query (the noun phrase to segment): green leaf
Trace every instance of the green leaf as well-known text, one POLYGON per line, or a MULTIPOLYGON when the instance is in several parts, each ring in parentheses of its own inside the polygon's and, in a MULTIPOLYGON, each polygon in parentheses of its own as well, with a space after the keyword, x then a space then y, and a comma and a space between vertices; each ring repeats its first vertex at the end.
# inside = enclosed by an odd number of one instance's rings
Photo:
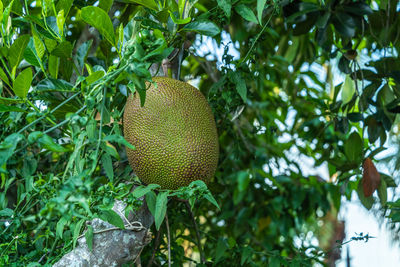
POLYGON ((48 62, 48 70, 51 76, 52 77, 56 79, 57 79, 58 75, 60 62, 59 58, 53 55, 49 55, 48 62))
POLYGON ((112 182, 114 178, 114 174, 113 169, 112 160, 110 155, 106 153, 105 152, 102 156, 102 164, 107 176, 110 180, 112 182))
POLYGON ((321 16, 319 16, 316 22, 316 26, 320 29, 324 29, 326 26, 330 17, 331 13, 328 11, 327 11, 321 16))
POLYGON ((384 207, 387 201, 387 187, 386 183, 384 179, 381 179, 380 182, 380 184, 378 188, 378 194, 380 201, 381 205, 384 207))
POLYGON ((22 60, 25 49, 28 44, 30 39, 30 35, 20 35, 14 42, 11 46, 9 50, 9 55, 8 59, 10 64, 10 68, 11 68, 13 73, 15 73, 15 70, 18 66, 21 61, 22 60))
POLYGON ((0 170, 2 167, 13 154, 14 151, 16 147, 21 140, 23 140, 23 135, 17 133, 13 133, 5 138, 3 142, 0 143, 0 170))
POLYGON ((56 7, 56 11, 59 12, 60 10, 64 10, 64 16, 65 18, 69 16, 68 15, 73 3, 73 0, 59 0, 57 3, 56 7))
POLYGON ((63 9, 59 11, 56 17, 56 22, 60 36, 63 36, 64 34, 64 24, 65 22, 64 11, 63 9))
POLYGON ((85 232, 86 244, 88 245, 89 251, 92 251, 93 249, 93 227, 90 225, 87 226, 87 231, 85 232))
POLYGON ((349 161, 354 162, 359 162, 362 160, 363 150, 363 143, 361 138, 357 131, 353 131, 345 142, 344 147, 344 151, 349 161))
POLYGON ((122 2, 129 3, 133 3, 138 4, 153 10, 157 11, 159 10, 158 6, 154 0, 122 0, 122 2))
POLYGON ((0 210, 0 217, 4 217, 9 218, 14 214, 14 211, 12 209, 6 208, 2 210, 0 210))
POLYGON ((241 258, 241 264, 243 267, 244 263, 248 262, 249 258, 250 260, 251 258, 254 253, 253 249, 251 247, 247 246, 242 249, 241 258))
POLYGON ((224 239, 220 237, 218 240, 216 249, 215 254, 215 262, 217 263, 224 255, 228 247, 225 240, 224 239))
POLYGON ((220 208, 217 202, 211 193, 207 193, 209 194, 205 194, 204 197, 206 199, 220 210, 220 208))
POLYGON ((257 15, 258 21, 261 26, 262 23, 262 16, 263 12, 266 2, 266 0, 257 0, 257 15))
POLYGON ((231 11, 232 7, 231 0, 217 0, 218 5, 224 12, 227 18, 230 18, 231 16, 231 11))
POLYGON ((87 77, 86 76, 86 80, 88 84, 89 85, 95 82, 104 76, 105 72, 101 70, 97 70, 99 71, 96 71, 92 73, 87 77))
POLYGON ((374 200, 372 196, 368 197, 365 197, 363 188, 361 180, 358 184, 357 191, 358 196, 363 206, 368 210, 370 210, 371 209, 374 202, 374 200))
POLYGON ((106 136, 103 140, 105 141, 114 142, 125 146, 131 149, 135 149, 135 147, 131 144, 121 135, 113 134, 115 135, 110 135, 106 136))
POLYGON ((12 106, 0 104, 0 112, 26 112, 26 110, 20 108, 15 106, 12 106))
POLYGON ((36 90, 39 91, 58 91, 71 92, 73 89, 73 85, 64 80, 58 79, 49 78, 43 80, 38 84, 36 86, 36 90))
POLYGON ((21 72, 15 80, 13 86, 13 90, 16 95, 21 98, 25 99, 28 93, 29 89, 31 85, 32 79, 32 71, 30 67, 28 67, 21 72))
POLYGON ((385 180, 385 183, 387 187, 397 187, 397 185, 393 178, 390 176, 386 174, 382 173, 380 173, 381 179, 385 180))
POLYGON ((113 0, 100 0, 99 3, 99 7, 104 10, 104 11, 108 13, 113 3, 113 0))
POLYGON ((151 191, 155 189, 160 188, 160 185, 156 184, 150 184, 146 186, 139 186, 132 192, 132 196, 136 198, 139 198, 145 195, 151 191))
POLYGON ((29 43, 24 52, 24 56, 23 54, 25 60, 32 65, 37 67, 41 67, 41 61, 39 57, 36 52, 36 50, 34 46, 34 43, 33 38, 31 38, 29 43))
POLYGON ((67 222, 68 222, 66 218, 65 217, 61 217, 61 219, 57 222, 56 229, 56 236, 60 238, 61 239, 63 238, 63 234, 64 228, 67 222))
POLYGON ((247 98, 247 91, 246 84, 244 80, 241 75, 241 73, 236 71, 237 72, 230 72, 229 74, 229 78, 236 86, 236 90, 241 97, 244 102, 246 102, 247 98))
POLYGON ((90 6, 82 8, 81 12, 81 16, 84 21, 97 29, 111 44, 111 45, 115 46, 116 44, 115 36, 112 22, 108 15, 105 11, 98 7, 93 6, 90 6))
POLYGON ((246 20, 254 23, 258 23, 257 17, 256 17, 251 9, 247 6, 243 4, 239 4, 241 5, 235 6, 235 11, 242 17, 246 20))
POLYGON ((70 58, 72 53, 72 50, 73 48, 71 43, 67 41, 63 41, 63 42, 56 46, 51 52, 52 55, 62 58, 70 58))
POLYGON ((341 96, 343 104, 344 105, 351 101, 355 92, 355 86, 354 82, 350 77, 350 75, 346 75, 345 81, 342 87, 342 92, 341 96))
POLYGON ((69 151, 66 149, 62 146, 54 142, 54 141, 51 137, 46 134, 43 134, 38 140, 38 141, 42 147, 48 150, 55 152, 64 152, 69 151))
POLYGON ((373 13, 373 11, 369 5, 363 2, 354 2, 343 6, 343 8, 346 12, 361 16, 365 15, 369 15, 373 13))
POLYGON ((106 210, 102 210, 100 214, 99 213, 99 218, 119 228, 124 229, 125 229, 124 223, 122 219, 114 210, 108 209, 106 210))
POLYGON ((157 195, 155 209, 155 214, 154 216, 156 229, 159 230, 162 223, 164 219, 166 213, 168 200, 168 193, 166 190, 165 192, 161 192, 157 195))
POLYGON ((10 86, 10 83, 8 78, 6 74, 5 73, 1 67, 0 69, 0 79, 4 82, 9 86, 10 86))
POLYGON ((73 232, 73 247, 75 248, 77 240, 81 231, 82 226, 85 221, 86 220, 82 219, 78 221, 75 226, 73 232))
POLYGON ((157 195, 152 191, 151 191, 146 194, 146 202, 149 210, 153 216, 154 218, 155 216, 155 210, 157 195))
POLYGON ((35 46, 36 53, 40 60, 44 55, 45 51, 45 47, 44 44, 38 35, 33 31, 33 36, 34 48, 35 46))
POLYGON ((181 24, 185 24, 190 22, 191 21, 191 17, 189 17, 182 19, 176 17, 173 12, 169 11, 170 16, 172 20, 174 23, 179 25, 181 24))
POLYGON ((194 21, 186 25, 181 29, 184 31, 193 31, 199 33, 203 35, 211 36, 212 37, 220 33, 220 30, 216 24, 210 21, 204 20, 200 20, 198 21, 194 21))

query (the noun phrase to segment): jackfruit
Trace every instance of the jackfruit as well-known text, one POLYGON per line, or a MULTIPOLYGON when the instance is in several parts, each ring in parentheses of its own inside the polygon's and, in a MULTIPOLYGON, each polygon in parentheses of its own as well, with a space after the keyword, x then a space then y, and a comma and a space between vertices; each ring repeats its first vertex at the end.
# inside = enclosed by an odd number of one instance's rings
POLYGON ((126 140, 135 146, 134 150, 126 148, 128 160, 132 168, 141 181, 147 184, 159 184, 162 189, 176 189, 182 186, 186 186, 196 180, 202 180, 206 183, 210 181, 214 174, 217 167, 219 150, 217 130, 211 109, 207 101, 199 90, 187 83, 166 77, 154 77, 153 81, 158 85, 148 84, 144 106, 140 106, 140 98, 137 93, 129 96, 126 103, 123 121, 124 135, 126 140))

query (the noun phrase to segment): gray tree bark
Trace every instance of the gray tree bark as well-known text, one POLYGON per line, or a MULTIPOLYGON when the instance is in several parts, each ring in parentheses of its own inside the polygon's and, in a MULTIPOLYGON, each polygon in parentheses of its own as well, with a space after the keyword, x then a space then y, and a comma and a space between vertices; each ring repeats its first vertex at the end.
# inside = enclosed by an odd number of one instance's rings
POLYGON ((152 235, 150 231, 148 230, 153 223, 154 219, 147 207, 145 200, 140 208, 135 214, 130 213, 127 219, 123 214, 126 206, 124 202, 116 200, 114 205, 113 210, 118 213, 123 220, 127 229, 113 229, 116 227, 108 223, 96 218, 90 222, 93 228, 93 251, 89 250, 84 236, 78 239, 78 243, 77 247, 67 254, 62 257, 58 262, 53 265, 55 267, 72 266, 77 267, 99 267, 120 266, 125 263, 134 262, 140 254, 144 246, 150 243, 152 235))

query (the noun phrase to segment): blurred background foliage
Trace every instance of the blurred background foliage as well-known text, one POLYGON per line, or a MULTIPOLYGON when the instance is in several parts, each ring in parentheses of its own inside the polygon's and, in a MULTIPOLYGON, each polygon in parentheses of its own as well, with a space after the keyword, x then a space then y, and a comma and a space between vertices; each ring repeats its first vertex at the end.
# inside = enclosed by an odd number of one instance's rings
MULTIPOLYGON (((200 231, 200 247, 191 217, 185 204, 172 198, 167 202, 171 233, 172 262, 174 266, 192 263, 226 266, 309 266, 317 263, 331 265, 341 256, 336 248, 344 239, 344 224, 336 218, 342 203, 356 195, 366 208, 376 210, 377 216, 391 222, 392 231, 399 236, 400 200, 395 191, 399 167, 398 148, 400 101, 400 61, 398 57, 400 32, 399 2, 393 0, 371 1, 203 0, 175 0, 25 1, 0 1, 1 48, 0 89, 0 265, 21 266, 51 265, 74 247, 77 237, 85 230, 84 222, 97 217, 112 221, 110 210, 115 199, 125 199, 129 211, 141 204, 129 194, 133 185, 140 183, 127 163, 120 122, 127 94, 137 92, 145 102, 145 81, 151 80, 150 67, 173 55, 181 60, 179 78, 197 86, 208 99, 214 113, 219 134, 220 154, 219 166, 213 182, 207 185, 222 209, 217 209, 211 202, 197 201, 193 209, 200 231), (391 147, 382 162, 385 173, 378 174, 372 159, 391 147)), ((147 264, 154 253, 153 265, 167 265, 167 242, 165 238, 154 238, 141 254, 142 263, 147 264)), ((159 233, 153 228, 154 237, 166 234, 162 225, 159 233)))

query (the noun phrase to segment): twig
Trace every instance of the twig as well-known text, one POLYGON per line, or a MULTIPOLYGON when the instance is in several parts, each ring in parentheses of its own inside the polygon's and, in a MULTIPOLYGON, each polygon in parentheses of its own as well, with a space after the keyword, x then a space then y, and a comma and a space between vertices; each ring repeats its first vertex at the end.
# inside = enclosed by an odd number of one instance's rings
POLYGON ((195 217, 192 211, 189 203, 187 202, 185 202, 187 209, 191 216, 193 223, 196 234, 196 235, 198 246, 201 262, 203 264, 205 264, 205 257, 202 249, 200 233, 196 222, 195 217))
POLYGON ((168 267, 171 267, 171 254, 170 237, 170 232, 169 227, 168 216, 166 213, 165 217, 166 221, 164 222, 166 222, 167 234, 168 250, 168 267))
POLYGON ((152 255, 149 262, 148 261, 147 267, 151 267, 154 260, 156 251, 157 251, 157 246, 158 248, 160 238, 161 230, 161 228, 157 233, 155 241, 153 250, 152 255))

